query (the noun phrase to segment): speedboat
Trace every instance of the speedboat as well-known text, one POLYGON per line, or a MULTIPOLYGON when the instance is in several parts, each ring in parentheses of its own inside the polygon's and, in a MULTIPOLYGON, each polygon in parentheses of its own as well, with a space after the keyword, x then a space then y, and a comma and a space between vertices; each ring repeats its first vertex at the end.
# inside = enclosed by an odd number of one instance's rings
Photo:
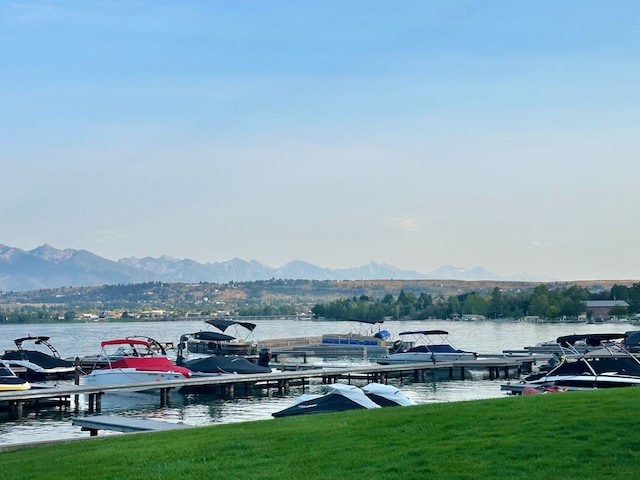
POLYGON ((75 374, 76 368, 73 361, 62 359, 56 349, 49 342, 49 336, 28 336, 13 340, 16 346, 16 350, 7 350, 0 358, 6 362, 28 380, 44 380, 54 378, 59 379, 70 378, 75 374), (26 347, 25 344, 33 343, 33 347, 26 347), (42 347, 38 350, 36 347, 42 347))
POLYGON ((189 352, 205 354, 249 356, 257 355, 258 351, 257 343, 253 341, 249 338, 257 325, 249 322, 241 322, 220 318, 214 318, 204 322, 219 330, 219 332, 211 331, 203 331, 191 334, 186 346, 189 352), (229 335, 226 331, 233 327, 237 336, 229 335), (241 330, 237 327, 241 327, 249 333, 241 334, 241 330))
POLYGON ((318 395, 312 394, 304 394, 298 397, 291 406, 278 412, 272 413, 272 417, 282 417, 309 414, 325 413, 343 411, 358 409, 373 409, 382 407, 366 396, 361 389, 355 386, 335 383, 337 384, 326 385, 327 393, 318 395))
POLYGON ((105 341, 101 342, 102 353, 97 360, 96 367, 81 378, 81 384, 88 385, 126 384, 149 382, 165 382, 183 379, 191 377, 191 371, 187 368, 176 365, 165 355, 157 353, 153 348, 153 344, 149 341, 137 338, 126 338, 105 341))
POLYGON ((403 351, 391 354, 377 361, 380 365, 429 362, 433 363, 466 360, 474 360, 478 357, 478 353, 456 349, 450 343, 445 343, 448 332, 441 330, 423 330, 421 331, 414 331, 402 332, 398 335, 402 337, 408 337, 412 336, 416 340, 403 343, 409 347, 403 351), (436 343, 430 338, 434 336, 439 336, 440 340, 436 343))
MULTIPOLYGON (((568 336, 560 337, 558 339, 554 340, 539 342, 531 346, 525 346, 524 349, 531 354, 555 354, 553 353, 563 354, 566 347, 560 341, 560 340, 565 343, 570 342, 572 346, 572 352, 584 353, 599 348, 599 343, 596 345, 590 345, 587 341, 585 335, 572 335, 568 336)), ((621 338, 621 334, 603 334, 599 334, 600 341, 609 341, 621 338)))
POLYGON ((8 364, 4 361, 0 361, 0 392, 11 391, 16 391, 27 390, 31 388, 31 386, 28 381, 22 378, 18 377, 8 364))
POLYGON ((501 386, 502 390, 514 394, 521 394, 532 388, 544 391, 551 389, 562 389, 577 390, 599 388, 612 388, 634 386, 640 386, 640 360, 632 353, 626 350, 623 343, 615 343, 611 341, 615 338, 623 339, 626 334, 588 334, 559 337, 557 341, 562 347, 564 355, 560 357, 548 368, 541 368, 539 372, 526 377, 521 381, 514 384, 508 383, 501 386), (584 341, 592 348, 585 353, 581 353, 573 347, 577 341, 584 341))

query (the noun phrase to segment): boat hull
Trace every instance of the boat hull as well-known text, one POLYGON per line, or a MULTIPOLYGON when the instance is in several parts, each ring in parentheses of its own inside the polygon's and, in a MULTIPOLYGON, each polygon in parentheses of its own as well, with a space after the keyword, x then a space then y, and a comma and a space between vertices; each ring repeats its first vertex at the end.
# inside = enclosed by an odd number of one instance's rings
POLYGON ((159 383, 185 379, 186 378, 183 374, 178 372, 150 371, 144 371, 128 368, 113 368, 115 369, 94 370, 89 374, 81 378, 80 383, 84 385, 92 386, 97 385, 131 384, 155 382, 159 383))

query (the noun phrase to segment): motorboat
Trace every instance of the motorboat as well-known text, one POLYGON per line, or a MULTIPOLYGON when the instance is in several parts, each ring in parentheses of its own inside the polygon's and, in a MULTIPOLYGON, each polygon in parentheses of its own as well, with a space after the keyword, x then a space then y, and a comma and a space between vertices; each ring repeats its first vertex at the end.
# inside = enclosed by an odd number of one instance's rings
POLYGON ((177 365, 188 368, 194 375, 231 373, 240 374, 271 373, 271 368, 268 367, 268 360, 266 365, 252 362, 243 356, 217 354, 206 356, 196 353, 192 353, 186 347, 191 338, 196 338, 200 341, 218 342, 219 343, 229 341, 234 337, 216 332, 209 332, 205 331, 191 334, 183 334, 179 340, 176 361, 177 365))
POLYGON ((248 356, 258 355, 258 345, 250 338, 257 324, 248 322, 244 322, 221 318, 214 318, 204 322, 216 328, 220 332, 212 331, 203 331, 191 334, 186 346, 189 352, 204 354, 248 356), (227 334, 232 329, 234 329, 235 336, 227 334), (240 326, 245 331, 243 334, 240 326))
POLYGON ((76 368, 75 363, 70 360, 62 359, 60 355, 53 345, 49 341, 50 337, 46 336, 26 336, 14 340, 17 349, 10 350, 6 350, 0 358, 9 364, 15 371, 28 380, 36 381, 51 379, 59 379, 70 378, 75 374, 76 368))
POLYGON ((13 391, 19 391, 31 389, 31 386, 27 380, 19 377, 15 373, 11 368, 7 362, 0 360, 0 392, 13 391))
POLYGON ((434 363, 467 360, 474 360, 478 357, 477 353, 454 348, 451 344, 446 342, 448 332, 443 330, 423 330, 419 331, 410 331, 402 332, 398 335, 403 339, 413 337, 413 341, 402 342, 407 348, 403 351, 397 353, 393 353, 383 358, 378 359, 377 363, 382 365, 411 363, 428 362, 434 363), (433 337, 439 337, 439 340, 433 341, 433 337))
POLYGON ((611 342, 615 339, 624 339, 626 334, 587 334, 560 337, 556 340, 563 349, 562 356, 552 357, 552 364, 514 384, 508 383, 501 386, 502 390, 514 394, 521 394, 532 388, 544 391, 556 388, 574 390, 601 388, 613 388, 633 386, 640 386, 640 359, 635 355, 627 350, 622 342, 611 342), (578 341, 585 341, 591 349, 585 353, 581 353, 572 346, 578 341))
POLYGON ((148 340, 137 338, 125 338, 101 341, 101 354, 97 359, 96 367, 81 378, 81 384, 90 385, 125 384, 151 382, 165 382, 184 379, 191 377, 191 371, 184 367, 176 365, 165 355, 154 350, 153 343, 148 340))
POLYGON ((362 346, 377 346, 386 345, 386 343, 391 337, 390 331, 379 329, 384 320, 350 320, 361 327, 346 333, 326 333, 322 335, 321 343, 325 345, 338 345, 343 346, 347 345, 362 346))
MULTIPOLYGON (((561 344, 559 340, 561 340, 565 343, 569 341, 572 345, 572 352, 584 353, 599 348, 599 343, 596 345, 590 345, 587 341, 585 335, 568 335, 554 340, 539 342, 531 346, 525 346, 524 349, 531 354, 555 354, 553 353, 563 354, 566 347, 561 344)), ((616 334, 599 334, 601 341, 612 341, 620 338, 620 334, 614 333, 616 334)))
POLYGON ((391 385, 387 385, 373 382, 361 388, 367 397, 382 407, 397 406, 407 406, 416 405, 416 402, 411 399, 403 392, 397 388, 391 385))
POLYGON ((362 389, 355 386, 336 383, 327 385, 325 394, 303 394, 296 399, 291 406, 280 411, 271 414, 274 418, 309 414, 326 413, 359 409, 373 409, 382 407, 366 396, 362 389))

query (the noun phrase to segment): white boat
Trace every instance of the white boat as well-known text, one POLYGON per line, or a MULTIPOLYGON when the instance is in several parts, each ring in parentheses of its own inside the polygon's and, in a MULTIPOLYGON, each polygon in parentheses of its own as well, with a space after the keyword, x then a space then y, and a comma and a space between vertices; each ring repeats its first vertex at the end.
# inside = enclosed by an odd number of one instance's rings
POLYGON ((73 361, 60 358, 59 353, 49 341, 49 336, 28 336, 20 338, 14 340, 16 349, 5 351, 1 358, 27 379, 34 381, 39 380, 72 378, 75 374, 76 368, 73 361))
POLYGON ((27 380, 18 377, 8 364, 0 359, 0 392, 28 390, 31 386, 27 380))
POLYGON ((322 335, 321 344, 326 345, 353 346, 361 347, 387 346, 387 342, 391 336, 390 332, 379 329, 384 320, 350 320, 356 324, 361 328, 345 333, 326 333, 322 335))
POLYGON ((355 386, 336 383, 332 384, 326 386, 326 393, 321 395, 305 394, 298 397, 290 407, 272 414, 273 417, 282 417, 309 414, 326 413, 358 409, 371 409, 380 408, 382 407, 366 396, 364 392, 359 388, 355 386))
POLYGON ((400 332, 400 337, 414 337, 413 341, 404 343, 409 347, 404 351, 391 354, 378 360, 377 363, 382 365, 427 362, 433 363, 466 360, 474 360, 478 357, 478 353, 456 349, 450 344, 445 342, 449 332, 442 330, 423 330, 419 331, 400 332), (439 338, 438 342, 431 340, 434 336, 439 338))
POLYGON ((416 405, 416 402, 411 399, 403 392, 394 386, 377 383, 371 383, 361 388, 367 397, 382 407, 395 406, 407 406, 416 405))
POLYGON ((623 343, 611 343, 612 338, 624 338, 626 334, 587 334, 559 337, 558 342, 563 348, 563 355, 556 364, 531 375, 516 383, 508 383, 501 386, 502 390, 514 394, 526 393, 526 389, 536 389, 542 391, 553 389, 562 389, 577 390, 599 388, 614 388, 634 386, 640 386, 640 360, 637 356, 626 350, 623 343), (585 353, 579 353, 572 345, 579 340, 585 341, 592 349, 585 353), (600 348, 594 349, 598 344, 600 348))
POLYGON ((101 342, 102 354, 99 358, 101 365, 79 379, 83 385, 103 385, 174 381, 191 377, 191 372, 186 368, 175 365, 166 355, 159 354, 153 350, 152 343, 146 340, 134 338, 124 338, 105 341, 101 342))

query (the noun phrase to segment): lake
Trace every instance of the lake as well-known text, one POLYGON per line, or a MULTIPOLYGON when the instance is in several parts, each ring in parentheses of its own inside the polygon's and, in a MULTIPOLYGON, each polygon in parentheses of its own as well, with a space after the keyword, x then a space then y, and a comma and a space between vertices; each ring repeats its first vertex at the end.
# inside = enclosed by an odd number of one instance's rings
MULTIPOLYGON (((277 421, 271 414, 289 406, 293 400, 303 392, 302 387, 292 387, 288 393, 279 395, 275 390, 231 399, 221 399, 212 395, 172 393, 172 405, 160 408, 158 394, 133 392, 103 395, 102 413, 183 423, 195 426, 261 420, 277 421)), ((633 325, 619 323, 587 324, 560 324, 488 321, 463 322, 430 320, 426 321, 388 321, 383 325, 396 339, 401 331, 432 329, 442 329, 449 332, 449 339, 456 348, 494 355, 506 350, 520 350, 525 346, 575 333, 619 333, 640 328, 633 325)), ((30 335, 48 335, 51 342, 64 359, 99 354, 102 340, 138 335, 152 337, 159 341, 177 343, 180 335, 208 329, 202 321, 148 322, 8 325, 0 325, 0 351, 15 348, 14 339, 30 335)), ((23 419, 9 420, 7 412, 0 412, 0 445, 60 439, 86 438, 90 435, 70 423, 73 417, 86 414, 87 396, 81 396, 78 414, 71 408, 65 412, 52 407, 37 412, 26 410, 23 419)), ((394 384, 418 403, 448 402, 500 397, 506 394, 500 390, 501 380, 473 380, 394 384)), ((355 327, 351 322, 276 320, 256 321, 257 325, 251 338, 257 341, 270 339, 321 335, 325 333, 347 333, 355 327)), ((308 362, 327 366, 346 365, 353 359, 317 359, 308 362)), ((313 383, 303 393, 320 393, 322 386, 318 383, 313 383)), ((225 332, 242 338, 249 332, 240 328, 238 332, 225 332)), ((121 434, 101 431, 100 436, 121 434)))

